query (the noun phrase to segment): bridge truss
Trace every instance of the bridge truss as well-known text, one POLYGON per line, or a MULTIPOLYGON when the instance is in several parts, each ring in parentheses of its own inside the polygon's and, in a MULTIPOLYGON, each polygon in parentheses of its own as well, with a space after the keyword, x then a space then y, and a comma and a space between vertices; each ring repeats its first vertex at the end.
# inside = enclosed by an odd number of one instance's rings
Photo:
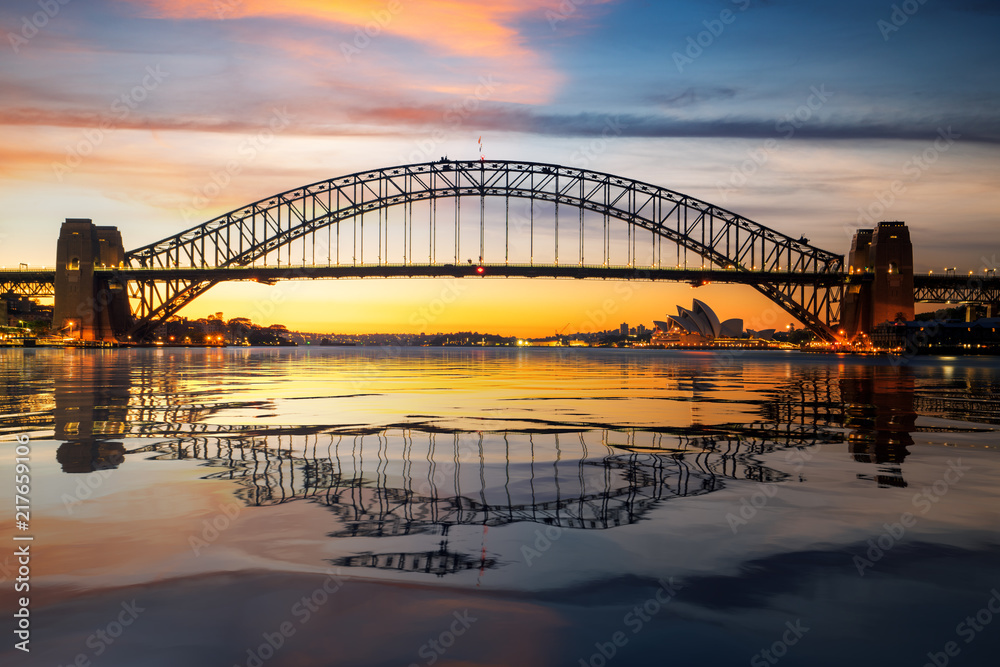
POLYGON ((21 296, 37 298, 54 297, 55 270, 42 270, 0 270, 0 294, 14 293, 21 296))
POLYGON ((957 304, 961 303, 1000 304, 1000 279, 993 273, 981 276, 973 274, 967 276, 933 275, 914 275, 914 297, 916 302, 957 304))

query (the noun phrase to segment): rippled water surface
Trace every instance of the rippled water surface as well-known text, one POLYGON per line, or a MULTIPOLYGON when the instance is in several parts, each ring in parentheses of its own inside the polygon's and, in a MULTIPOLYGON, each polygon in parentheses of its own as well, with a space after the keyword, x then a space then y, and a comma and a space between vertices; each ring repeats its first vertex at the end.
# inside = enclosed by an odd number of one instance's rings
MULTIPOLYGON (((0 350, 0 453, 5 473, 0 498, 9 509, 0 539, 31 534, 31 654, 16 652, 8 635, 0 660, 32 665, 300 665, 924 665, 994 665, 1000 645, 1000 437, 1000 362, 988 359, 929 359, 894 365, 890 360, 764 352, 737 354, 625 350, 323 348, 319 349, 0 350), (26 533, 13 523, 15 439, 30 437, 31 521, 26 533)), ((15 609, 16 559, 10 546, 0 553, 3 609, 15 609)))

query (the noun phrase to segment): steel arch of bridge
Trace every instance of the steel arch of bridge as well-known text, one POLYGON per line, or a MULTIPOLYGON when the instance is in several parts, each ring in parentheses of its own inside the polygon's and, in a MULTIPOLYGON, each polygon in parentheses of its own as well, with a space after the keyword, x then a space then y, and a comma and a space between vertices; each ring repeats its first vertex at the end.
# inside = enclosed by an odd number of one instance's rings
MULTIPOLYGON (((378 263, 370 266, 388 266, 388 223, 383 247, 382 211, 395 206, 410 206, 409 228, 403 215, 403 265, 416 265, 412 241, 414 225, 412 203, 429 201, 429 266, 452 265, 436 260, 437 201, 454 199, 456 264, 459 258, 459 216, 463 199, 479 197, 480 259, 485 245, 484 201, 487 197, 505 199, 505 264, 511 249, 510 200, 519 198, 554 203, 555 268, 559 266, 560 207, 578 211, 578 218, 562 228, 578 234, 572 246, 580 252, 573 258, 584 266, 584 212, 591 211, 604 215, 603 266, 607 267, 611 243, 610 220, 626 223, 630 268, 635 257, 635 236, 641 229, 651 233, 653 244, 653 268, 662 268, 662 239, 694 253, 710 268, 769 275, 774 278, 748 283, 827 340, 834 340, 843 286, 838 281, 819 280, 814 284, 803 284, 802 275, 791 281, 792 274, 839 275, 844 257, 812 246, 804 239, 795 239, 710 203, 658 186, 610 174, 552 164, 517 161, 441 161, 383 168, 333 178, 273 195, 152 244, 128 252, 120 280, 128 284, 135 320, 131 333, 141 339, 158 324, 223 279, 215 269, 246 269, 276 256, 280 269, 283 248, 288 252, 287 268, 292 268, 290 244, 303 239, 303 266, 306 262, 305 238, 313 236, 313 266, 315 262, 316 233, 334 226, 338 231, 338 266, 340 225, 349 220, 361 223, 362 263, 365 213, 379 215, 378 263), (162 269, 187 269, 175 278, 164 276, 162 269), (142 270, 159 269, 156 279, 143 278, 142 270), (206 269, 205 275, 192 275, 190 269, 206 269)), ((358 265, 356 254, 348 264, 358 265)))

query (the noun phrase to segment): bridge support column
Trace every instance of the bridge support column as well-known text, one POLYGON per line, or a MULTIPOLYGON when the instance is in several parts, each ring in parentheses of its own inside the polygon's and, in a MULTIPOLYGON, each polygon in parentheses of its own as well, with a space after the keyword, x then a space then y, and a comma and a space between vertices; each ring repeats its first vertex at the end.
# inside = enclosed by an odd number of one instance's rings
POLYGON ((848 262, 848 278, 842 310, 842 320, 841 327, 849 338, 872 331, 878 324, 899 319, 911 320, 915 317, 912 245, 905 222, 880 222, 875 230, 861 229, 855 234, 848 262))
POLYGON ((871 318, 871 283, 869 255, 874 229, 860 229, 854 234, 846 268, 848 275, 841 308, 841 327, 848 339, 854 338, 858 333, 870 331, 872 327, 871 318))
POLYGON ((53 321, 53 331, 61 335, 81 340, 112 342, 129 328, 131 321, 131 313, 126 292, 123 285, 95 275, 95 269, 118 267, 123 265, 125 252, 120 232, 114 226, 95 226, 90 219, 67 219, 62 225, 57 247, 53 321))

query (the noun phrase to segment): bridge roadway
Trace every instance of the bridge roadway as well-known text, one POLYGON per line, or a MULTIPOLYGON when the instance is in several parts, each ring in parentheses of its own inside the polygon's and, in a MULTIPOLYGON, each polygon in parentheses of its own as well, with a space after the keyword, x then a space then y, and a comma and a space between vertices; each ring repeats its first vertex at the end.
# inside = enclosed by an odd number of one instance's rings
MULTIPOLYGON (((780 281, 792 284, 827 286, 859 280, 859 276, 828 272, 773 272, 718 269, 574 265, 508 264, 387 264, 295 266, 197 267, 162 268, 97 268, 94 275, 117 279, 210 281, 217 282, 240 280, 272 284, 278 280, 390 277, 509 277, 671 281, 695 284, 712 283, 745 284, 780 281)), ((915 301, 928 303, 1000 302, 1000 276, 991 275, 914 274, 915 301)), ((55 268, 34 268, 30 269, 0 269, 0 294, 11 292, 30 297, 52 297, 55 279, 55 268)), ((860 280, 871 279, 862 274, 860 280)))
POLYGON ((191 267, 169 268, 130 268, 95 271, 95 275, 103 275, 120 280, 166 280, 215 281, 244 280, 271 283, 281 280, 301 279, 385 277, 430 277, 434 278, 487 277, 504 277, 638 280, 687 282, 698 285, 712 282, 750 284, 770 282, 810 285, 837 285, 844 277, 838 273, 752 271, 692 268, 664 268, 590 265, 500 264, 380 264, 199 268, 191 267))

